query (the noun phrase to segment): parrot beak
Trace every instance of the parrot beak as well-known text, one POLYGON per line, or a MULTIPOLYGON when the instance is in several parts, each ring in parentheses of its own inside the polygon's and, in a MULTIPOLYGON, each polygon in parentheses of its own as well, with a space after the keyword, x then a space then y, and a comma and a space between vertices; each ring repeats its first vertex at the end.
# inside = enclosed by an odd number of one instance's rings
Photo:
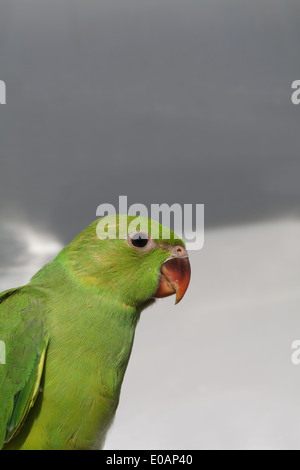
POLYGON ((158 288, 154 296, 156 298, 161 298, 176 294, 176 299, 175 304, 178 304, 184 296, 190 283, 191 273, 191 269, 188 256, 185 250, 181 247, 176 247, 177 254, 173 257, 167 260, 161 267, 161 271, 158 288))

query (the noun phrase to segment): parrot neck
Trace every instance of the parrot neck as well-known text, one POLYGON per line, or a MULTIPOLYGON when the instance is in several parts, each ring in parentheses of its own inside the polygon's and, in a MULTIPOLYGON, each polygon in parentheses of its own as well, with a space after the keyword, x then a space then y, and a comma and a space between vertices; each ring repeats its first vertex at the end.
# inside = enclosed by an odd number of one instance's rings
POLYGON ((44 394, 44 398, 47 403, 59 403, 57 415, 55 405, 52 410, 51 419, 54 427, 59 420, 60 409, 64 409, 66 434, 73 435, 75 415, 79 424, 89 422, 86 438, 92 446, 96 439, 103 439, 117 409, 121 387, 130 357, 134 340, 136 326, 140 316, 141 310, 125 305, 117 299, 93 289, 83 286, 74 280, 60 263, 55 261, 41 270, 31 281, 31 285, 43 292, 47 299, 48 308, 46 322, 50 340, 46 358, 44 394), (72 404, 69 415, 70 400, 69 391, 72 390, 72 404))
MULTIPOLYGON (((65 268, 61 262, 55 260, 47 265, 36 274, 32 279, 30 284, 46 294, 51 304, 55 304, 55 311, 59 309, 60 304, 66 313, 61 315, 60 322, 65 316, 70 322, 67 328, 71 328, 71 324, 75 322, 85 322, 82 326, 98 328, 102 333, 108 329, 107 336, 109 336, 110 330, 113 324, 115 329, 121 329, 134 331, 140 318, 141 311, 155 300, 151 300, 139 306, 128 305, 121 300, 108 290, 87 286, 82 284, 65 268), (103 328, 106 324, 110 328, 103 328), (71 313, 69 319, 67 313, 71 313)), ((102 339, 105 335, 101 334, 102 339)))

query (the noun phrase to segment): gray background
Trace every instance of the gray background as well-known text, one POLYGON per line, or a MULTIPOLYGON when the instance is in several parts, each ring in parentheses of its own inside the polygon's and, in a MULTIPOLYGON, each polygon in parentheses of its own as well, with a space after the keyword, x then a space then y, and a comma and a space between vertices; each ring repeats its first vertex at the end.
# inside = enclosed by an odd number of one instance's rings
POLYGON ((141 321, 115 424, 108 437, 106 448, 299 448, 300 392, 300 370, 291 364, 291 342, 300 337, 299 306, 299 207, 300 185, 299 130, 300 108, 291 104, 291 83, 299 78, 300 8, 297 0, 180 0, 103 0, 71 1, 2 0, 0 7, 0 78, 7 84, 7 105, 0 107, 1 172, 0 177, 0 289, 27 282, 31 275, 95 218, 97 205, 105 202, 117 204, 119 195, 126 194, 130 203, 204 203, 206 208, 206 243, 203 251, 191 253, 193 277, 187 298, 175 309, 172 300, 164 300, 145 312, 141 321))

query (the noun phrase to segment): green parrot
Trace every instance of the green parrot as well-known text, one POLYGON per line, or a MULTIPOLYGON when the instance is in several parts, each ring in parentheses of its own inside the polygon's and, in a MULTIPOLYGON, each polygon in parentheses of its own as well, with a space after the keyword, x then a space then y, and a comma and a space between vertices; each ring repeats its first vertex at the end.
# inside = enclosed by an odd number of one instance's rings
POLYGON ((121 388, 133 345, 136 327, 142 310, 159 298, 176 294, 176 303, 181 300, 188 287, 190 279, 190 264, 184 243, 171 232, 169 238, 164 238, 165 227, 149 219, 133 216, 108 216, 100 220, 108 234, 115 230, 115 237, 99 236, 99 220, 90 225, 59 253, 56 259, 39 271, 26 286, 9 290, 0 294, 0 341, 6 345, 6 364, 0 364, 0 450, 84 450, 101 448, 118 406, 121 388), (136 230, 130 231, 136 219, 140 221, 136 230), (150 237, 154 230, 156 237, 150 237))

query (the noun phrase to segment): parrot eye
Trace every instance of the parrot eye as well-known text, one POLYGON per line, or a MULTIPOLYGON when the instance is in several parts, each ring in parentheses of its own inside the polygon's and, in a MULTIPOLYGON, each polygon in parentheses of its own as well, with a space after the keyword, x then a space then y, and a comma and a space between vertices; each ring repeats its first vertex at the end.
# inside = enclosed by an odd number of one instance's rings
POLYGON ((138 231, 133 233, 128 236, 128 241, 131 246, 138 249, 146 248, 150 242, 151 239, 148 233, 140 231, 138 231))

